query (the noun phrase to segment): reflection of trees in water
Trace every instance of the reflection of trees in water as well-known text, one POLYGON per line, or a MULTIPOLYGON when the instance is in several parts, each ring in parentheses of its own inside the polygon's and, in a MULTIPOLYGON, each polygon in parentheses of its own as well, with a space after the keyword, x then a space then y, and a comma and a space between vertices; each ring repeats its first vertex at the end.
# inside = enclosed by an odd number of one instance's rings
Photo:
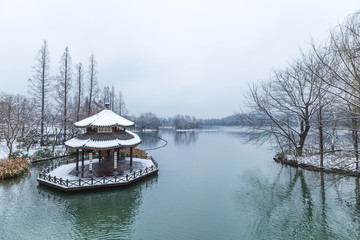
POLYGON ((174 140, 175 144, 180 145, 189 145, 195 143, 196 143, 198 137, 198 133, 193 131, 176 131, 174 136, 174 140))
POLYGON ((28 171, 23 174, 23 175, 16 177, 8 179, 0 180, 0 188, 8 189, 14 185, 21 184, 21 182, 26 181, 26 179, 30 178, 31 177, 31 173, 29 169, 28 171))
POLYGON ((54 190, 45 188, 41 189, 39 193, 50 198, 51 197, 58 200, 60 205, 65 205, 65 211, 69 214, 73 216, 72 224, 73 224, 73 231, 72 238, 77 239, 130 239, 134 231, 133 224, 135 220, 142 202, 142 191, 148 189, 152 189, 153 185, 157 183, 158 176, 154 175, 148 179, 135 184, 127 188, 114 189, 95 191, 97 190, 68 194, 64 195, 54 190))
POLYGON ((9 179, 4 180, 0 180, 0 188, 9 188, 14 185, 21 184, 23 183, 21 182, 27 182, 32 177, 37 177, 39 172, 40 171, 45 168, 50 167, 53 163, 55 161, 46 161, 44 162, 32 164, 29 166, 29 170, 21 176, 9 179))
MULTIPOLYGON (((323 173, 313 173, 305 174, 303 170, 286 167, 282 167, 279 172, 276 178, 272 180, 266 178, 262 175, 252 172, 248 172, 245 177, 245 186, 247 187, 236 194, 239 207, 246 206, 243 211, 253 214, 256 219, 250 227, 253 238, 258 239, 274 238, 274 237, 286 239, 298 238, 305 239, 309 238, 322 239, 348 239, 357 238, 360 234, 359 216, 350 208, 345 204, 339 204, 336 196, 339 192, 342 196, 347 196, 347 193, 354 191, 354 186, 358 194, 359 187, 351 181, 351 187, 346 189, 343 184, 339 184, 342 178, 325 177, 323 173), (357 228, 356 232, 352 227, 353 222, 356 222, 357 228), (343 213, 338 216, 338 212, 343 213)), ((356 204, 360 204, 359 193, 356 197, 356 204)))
POLYGON ((149 132, 139 132, 138 134, 139 136, 142 140, 142 142, 140 146, 141 149, 148 148, 152 148, 158 146, 159 142, 160 142, 161 134, 159 134, 159 131, 153 131, 149 132))

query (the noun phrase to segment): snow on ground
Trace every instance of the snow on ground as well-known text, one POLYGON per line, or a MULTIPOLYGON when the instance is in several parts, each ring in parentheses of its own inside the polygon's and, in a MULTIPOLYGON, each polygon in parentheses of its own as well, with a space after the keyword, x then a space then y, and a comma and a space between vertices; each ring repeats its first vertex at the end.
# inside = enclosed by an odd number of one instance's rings
POLYGON ((196 129, 176 129, 176 132, 192 132, 196 131, 196 129))
MULTIPOLYGON (((21 152, 26 153, 30 156, 33 156, 36 151, 47 148, 51 150, 52 152, 52 146, 46 146, 40 147, 40 145, 39 144, 32 146, 29 150, 29 152, 26 152, 26 149, 22 148, 17 148, 18 143, 15 141, 13 145, 13 152, 18 151, 20 150, 21 152)), ((9 150, 8 149, 6 146, 6 142, 4 141, 0 141, 0 160, 6 160, 8 157, 9 150)), ((55 146, 55 155, 58 156, 65 155, 66 149, 64 145, 57 145, 59 146, 55 146)))
POLYGON ((143 129, 142 132, 156 132, 160 130, 157 129, 143 129))
MULTIPOLYGON (((78 178, 79 177, 70 174, 70 172, 74 170, 76 166, 76 163, 68 163, 70 164, 65 164, 58 167, 49 173, 51 176, 55 176, 58 178, 73 180, 77 180, 78 178)), ((93 163, 99 162, 98 161, 98 159, 93 159, 93 163)), ((88 160, 83 163, 87 164, 89 163, 89 160, 88 160)))
MULTIPOLYGON (((55 177, 64 179, 72 180, 77 180, 80 178, 69 173, 74 170, 76 166, 76 163, 68 163, 70 164, 66 164, 62 165, 51 171, 48 173, 52 176, 57 176, 55 177)), ((141 163, 142 167, 141 170, 147 167, 148 168, 154 165, 152 161, 149 159, 133 158, 133 163, 137 162, 141 163)), ((130 174, 130 170, 125 170, 123 174, 123 175, 130 174)), ((97 159, 93 159, 93 163, 96 163, 100 161, 97 159)), ((85 160, 85 166, 89 164, 89 160, 85 160)), ((125 161, 130 162, 130 158, 126 158, 125 161)), ((133 171, 137 171, 141 169, 133 169, 133 171)))
POLYGON ((1 144, 0 142, 0 160, 4 160, 8 158, 8 150, 6 146, 4 145, 6 144, 1 144))
MULTIPOLYGON (((325 169, 338 169, 354 171, 356 170, 356 159, 353 157, 345 156, 341 156, 329 154, 324 156, 324 160, 323 164, 325 169)), ((320 155, 308 156, 294 158, 296 157, 288 155, 286 156, 288 160, 297 160, 299 164, 304 164, 311 165, 316 167, 320 167, 320 155)))

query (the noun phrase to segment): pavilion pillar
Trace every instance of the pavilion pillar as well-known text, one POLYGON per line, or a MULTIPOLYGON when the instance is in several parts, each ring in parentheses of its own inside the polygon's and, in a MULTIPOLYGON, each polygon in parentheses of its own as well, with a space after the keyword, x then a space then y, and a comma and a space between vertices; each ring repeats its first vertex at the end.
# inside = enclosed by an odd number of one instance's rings
POLYGON ((99 162, 101 162, 102 154, 101 155, 101 150, 99 150, 99 162))
POLYGON ((117 152, 118 159, 120 159, 120 147, 119 149, 118 147, 117 152))
POLYGON ((77 148, 76 153, 76 172, 80 171, 79 170, 79 151, 77 148))
POLYGON ((132 167, 133 163, 133 147, 130 147, 130 167, 132 167))
POLYGON ((114 151, 114 168, 116 172, 117 168, 117 158, 118 160, 117 156, 117 153, 118 152, 114 151))
POLYGON ((92 173, 92 162, 93 154, 91 153, 89 153, 89 173, 92 173))
POLYGON ((84 162, 84 158, 85 152, 84 154, 85 150, 86 149, 82 149, 82 168, 83 172, 85 168, 84 162))

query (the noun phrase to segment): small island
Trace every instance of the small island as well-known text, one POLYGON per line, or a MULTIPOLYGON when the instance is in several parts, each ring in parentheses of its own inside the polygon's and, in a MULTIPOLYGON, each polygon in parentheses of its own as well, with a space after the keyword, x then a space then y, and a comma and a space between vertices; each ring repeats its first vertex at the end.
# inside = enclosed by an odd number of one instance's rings
POLYGON ((116 114, 109 109, 109 104, 106 104, 106 108, 102 111, 94 115, 75 123, 74 126, 87 131, 65 142, 67 148, 76 150, 75 159, 75 163, 57 164, 40 172, 37 181, 41 184, 49 186, 64 191, 74 191, 98 188, 103 188, 125 186, 158 172, 158 165, 152 157, 148 157, 144 151, 137 150, 138 154, 134 154, 134 148, 142 142, 138 135, 126 129, 135 126, 133 122, 116 114), (125 149, 129 149, 129 154, 125 153, 125 149), (89 159, 84 159, 86 154, 89 159), (78 165, 81 159, 81 167, 78 165))

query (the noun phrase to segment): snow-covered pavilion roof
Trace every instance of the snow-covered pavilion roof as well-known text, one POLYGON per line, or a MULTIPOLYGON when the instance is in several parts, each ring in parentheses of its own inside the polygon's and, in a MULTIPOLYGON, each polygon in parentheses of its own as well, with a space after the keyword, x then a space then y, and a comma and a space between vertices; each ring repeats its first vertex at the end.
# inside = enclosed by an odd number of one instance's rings
POLYGON ((122 117, 118 115, 112 111, 108 109, 105 109, 100 112, 92 116, 82 120, 75 123, 74 122, 74 126, 79 128, 92 127, 130 127, 134 126, 134 122, 133 122, 122 117))
POLYGON ((69 148, 80 149, 92 149, 96 150, 103 149, 110 149, 122 147, 130 147, 138 145, 142 142, 138 135, 127 130, 123 133, 113 134, 84 134, 80 135, 65 142, 65 146, 69 148))

